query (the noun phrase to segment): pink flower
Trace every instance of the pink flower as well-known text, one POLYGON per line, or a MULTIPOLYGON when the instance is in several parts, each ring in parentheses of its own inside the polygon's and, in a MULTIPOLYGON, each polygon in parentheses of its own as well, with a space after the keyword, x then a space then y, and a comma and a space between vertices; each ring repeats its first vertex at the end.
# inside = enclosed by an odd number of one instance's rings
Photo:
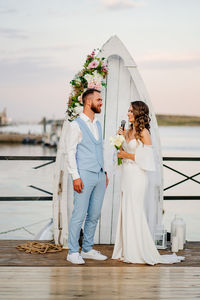
POLYGON ((83 103, 82 100, 82 94, 78 97, 78 101, 81 103, 83 103))
POLYGON ((99 62, 96 60, 92 61, 88 66, 88 69, 96 68, 98 66, 99 62))
POLYGON ((95 83, 92 82, 88 83, 88 88, 94 88, 94 84, 95 83))
POLYGON ((88 55, 87 60, 90 60, 91 58, 94 59, 94 56, 90 55, 88 55))
POLYGON ((101 84, 98 84, 94 87, 98 90, 101 90, 102 86, 101 84))
POLYGON ((102 65, 102 71, 105 71, 103 72, 107 71, 107 67, 103 62, 102 65))
POLYGON ((100 90, 102 88, 101 83, 95 84, 97 83, 91 82, 88 83, 88 88, 94 88, 100 90))

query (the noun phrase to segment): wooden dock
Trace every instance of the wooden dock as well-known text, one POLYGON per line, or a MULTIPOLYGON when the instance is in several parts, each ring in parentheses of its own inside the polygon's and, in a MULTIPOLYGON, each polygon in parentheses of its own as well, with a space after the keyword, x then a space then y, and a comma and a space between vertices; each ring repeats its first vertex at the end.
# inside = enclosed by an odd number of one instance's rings
MULTIPOLYGON (((188 300, 200 298, 200 242, 191 242, 187 243, 185 249, 177 254, 186 256, 186 261, 172 265, 164 265, 160 264, 155 266, 127 264, 110 259, 113 249, 113 245, 95 245, 96 249, 101 251, 110 258, 106 261, 100 261, 86 260, 86 265, 76 266, 66 261, 67 250, 51 254, 49 253, 42 255, 24 253, 17 250, 16 246, 25 242, 23 241, 0 240, 0 300, 9 300, 19 299, 24 300, 48 299, 52 300, 79 299, 91 300, 142 299, 186 299, 188 300)), ((161 250, 161 254, 169 253, 169 250, 161 250)))
POLYGON ((0 133, 0 143, 22 143, 23 140, 28 138, 29 140, 33 140, 37 142, 37 143, 42 141, 43 135, 39 134, 31 134, 13 133, 0 133))
MULTIPOLYGON (((78 267, 66 261, 67 251, 65 249, 61 252, 41 254, 27 254, 16 249, 17 245, 27 242, 22 240, 0 240, 0 266, 6 266, 19 267, 23 266, 36 267, 73 267, 78 267)), ((175 266, 178 267, 200 267, 200 242, 187 242, 184 250, 178 252, 178 255, 184 256, 187 258, 179 264, 168 265, 160 264, 154 266, 154 268, 166 267, 167 266, 170 268, 175 266)), ((95 245, 94 248, 100 251, 108 257, 109 259, 105 261, 100 261, 88 260, 84 266, 91 267, 126 267, 130 268, 134 267, 138 267, 138 264, 127 264, 120 262, 111 259, 113 249, 113 245, 95 245)), ((172 254, 168 249, 164 250, 158 250, 162 254, 172 254)), ((150 267, 145 265, 140 265, 140 267, 150 267)))

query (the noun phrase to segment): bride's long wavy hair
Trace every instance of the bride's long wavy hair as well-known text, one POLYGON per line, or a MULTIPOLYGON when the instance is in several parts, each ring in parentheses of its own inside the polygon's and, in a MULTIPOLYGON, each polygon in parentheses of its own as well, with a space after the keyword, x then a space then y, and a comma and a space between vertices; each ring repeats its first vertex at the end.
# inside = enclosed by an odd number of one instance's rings
POLYGON ((135 120, 133 125, 132 123, 130 129, 132 130, 134 125, 135 131, 135 136, 136 140, 142 140, 142 135, 141 135, 144 128, 146 128, 150 133, 150 122, 151 120, 149 116, 149 109, 147 105, 142 101, 133 101, 135 102, 131 102, 131 104, 133 111, 133 113, 135 120))

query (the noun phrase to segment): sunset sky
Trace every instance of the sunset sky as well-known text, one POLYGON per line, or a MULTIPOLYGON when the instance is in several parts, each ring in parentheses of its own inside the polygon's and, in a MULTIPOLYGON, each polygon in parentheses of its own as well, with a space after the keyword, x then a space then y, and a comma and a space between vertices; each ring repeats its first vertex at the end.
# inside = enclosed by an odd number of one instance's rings
POLYGON ((101 47, 111 36, 116 34, 123 42, 137 64, 148 91, 156 113, 162 113, 192 115, 200 115, 200 0, 78 0, 74 1, 68 0, 0 0, 0 111, 6 106, 8 115, 14 120, 25 121, 38 121, 44 116, 51 118, 63 118, 66 106, 68 91, 68 83, 81 68, 87 55, 95 48, 101 47))

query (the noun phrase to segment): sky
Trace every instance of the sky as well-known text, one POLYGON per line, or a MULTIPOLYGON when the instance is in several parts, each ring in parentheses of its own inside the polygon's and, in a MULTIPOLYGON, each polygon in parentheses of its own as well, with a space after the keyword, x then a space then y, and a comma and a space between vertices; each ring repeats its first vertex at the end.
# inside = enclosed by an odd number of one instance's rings
POLYGON ((63 118, 66 110, 69 87, 69 82, 82 67, 86 57, 94 48, 100 48, 112 36, 117 34, 136 62, 149 94, 156 114, 200 115, 200 0, 78 0, 74 1, 68 0, 0 0, 0 111, 6 106, 8 116, 15 121, 39 121, 45 116, 49 118, 63 118))

